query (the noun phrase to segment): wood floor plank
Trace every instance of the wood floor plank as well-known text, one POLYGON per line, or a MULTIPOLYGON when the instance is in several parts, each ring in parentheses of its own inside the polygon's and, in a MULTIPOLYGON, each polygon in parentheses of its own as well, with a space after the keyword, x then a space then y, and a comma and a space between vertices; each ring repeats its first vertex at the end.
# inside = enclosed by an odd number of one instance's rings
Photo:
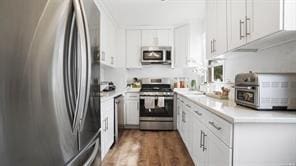
POLYGON ((118 143, 108 152, 106 156, 102 162, 102 166, 194 166, 193 162, 186 149, 177 131, 151 131, 129 130, 124 130, 120 138, 118 143))

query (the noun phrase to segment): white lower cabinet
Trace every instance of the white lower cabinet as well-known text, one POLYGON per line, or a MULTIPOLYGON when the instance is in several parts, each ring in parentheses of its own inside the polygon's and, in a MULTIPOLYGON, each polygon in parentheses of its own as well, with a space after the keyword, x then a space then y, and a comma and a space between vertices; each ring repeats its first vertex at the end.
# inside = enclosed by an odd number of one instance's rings
POLYGON ((229 130, 228 125, 223 123, 229 123, 221 119, 213 118, 211 114, 202 108, 192 103, 183 97, 177 97, 177 116, 177 120, 182 119, 178 129, 184 143, 195 164, 199 166, 231 166, 232 162, 232 148, 226 144, 223 138, 228 138, 228 136, 223 136, 223 134, 233 134, 227 130, 229 130), (180 116, 178 112, 182 112, 180 116))
POLYGON ((205 141, 204 142, 205 150, 207 157, 207 165, 210 166, 231 166, 232 153, 232 149, 227 146, 217 137, 210 131, 207 131, 206 134, 205 138, 204 136, 205 141))
POLYGON ((139 103, 139 93, 128 93, 127 92, 125 102, 126 100, 125 107, 125 127, 127 128, 135 126, 133 127, 135 127, 139 125, 139 106, 140 108, 139 103))
POLYGON ((180 99, 181 98, 177 98, 177 129, 180 133, 180 131, 182 120, 182 109, 183 105, 180 99))
POLYGON ((114 142, 114 98, 110 99, 101 103, 101 159, 103 159, 107 153, 114 142))
POLYGON ((177 119, 181 121, 179 125, 178 130, 184 143, 191 157, 196 165, 201 166, 273 166, 288 165, 296 166, 296 123, 281 123, 268 121, 268 123, 230 123, 211 112, 201 107, 185 97, 177 94, 177 119))
POLYGON ((201 122, 196 115, 194 116, 193 117, 193 127, 192 125, 193 131, 193 143, 192 147, 193 147, 192 160, 194 161, 195 165, 201 166, 205 166, 206 164, 206 156, 204 152, 202 144, 203 144, 203 134, 204 128, 202 128, 203 126, 201 122))

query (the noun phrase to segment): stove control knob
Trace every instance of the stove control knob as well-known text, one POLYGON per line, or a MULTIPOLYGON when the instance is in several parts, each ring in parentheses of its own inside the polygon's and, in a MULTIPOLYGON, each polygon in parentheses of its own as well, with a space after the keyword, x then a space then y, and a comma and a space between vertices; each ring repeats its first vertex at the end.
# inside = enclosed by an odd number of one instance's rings
POLYGON ((251 77, 250 80, 251 82, 255 82, 256 81, 255 77, 251 77))

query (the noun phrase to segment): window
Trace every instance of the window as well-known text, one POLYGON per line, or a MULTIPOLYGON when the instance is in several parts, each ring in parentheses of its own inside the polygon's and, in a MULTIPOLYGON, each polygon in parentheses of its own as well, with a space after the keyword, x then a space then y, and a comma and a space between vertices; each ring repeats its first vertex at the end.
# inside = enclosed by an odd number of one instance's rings
POLYGON ((210 62, 209 60, 208 71, 208 82, 223 82, 224 80, 224 61, 222 60, 211 60, 210 62))

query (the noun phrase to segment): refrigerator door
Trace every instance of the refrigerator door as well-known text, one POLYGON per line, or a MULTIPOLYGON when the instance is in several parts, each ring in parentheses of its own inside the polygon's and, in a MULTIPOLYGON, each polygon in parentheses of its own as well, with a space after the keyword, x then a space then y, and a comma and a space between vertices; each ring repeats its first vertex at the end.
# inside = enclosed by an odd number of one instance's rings
POLYGON ((80 125, 79 130, 80 128, 79 139, 79 148, 82 149, 90 143, 100 128, 100 96, 98 92, 99 88, 96 88, 98 80, 100 80, 100 65, 94 60, 98 56, 100 44, 100 13, 96 5, 93 0, 80 0, 81 9, 84 17, 84 24, 86 31, 87 46, 88 60, 87 58, 88 64, 88 76, 86 82, 86 87, 85 85, 86 93, 85 100, 84 111, 81 117, 80 125))
POLYGON ((28 0, 24 1, 20 0, 0 0, 0 7, 0 78, 0 165, 15 166, 19 165, 24 166, 41 165, 46 166, 59 165, 63 165, 74 156, 78 153, 77 131, 73 131, 71 121, 68 114, 65 96, 65 85, 63 77, 63 68, 64 48, 66 28, 69 17, 73 11, 73 5, 71 0, 28 0))
POLYGON ((21 1, 1 0, 0 5, 0 99, 0 165, 26 166, 37 165, 78 165, 91 163, 99 148, 99 127, 93 119, 99 119, 99 110, 93 111, 88 111, 91 76, 91 66, 89 33, 86 27, 86 18, 80 0, 31 0, 21 1), (84 140, 84 133, 91 133, 84 140))

